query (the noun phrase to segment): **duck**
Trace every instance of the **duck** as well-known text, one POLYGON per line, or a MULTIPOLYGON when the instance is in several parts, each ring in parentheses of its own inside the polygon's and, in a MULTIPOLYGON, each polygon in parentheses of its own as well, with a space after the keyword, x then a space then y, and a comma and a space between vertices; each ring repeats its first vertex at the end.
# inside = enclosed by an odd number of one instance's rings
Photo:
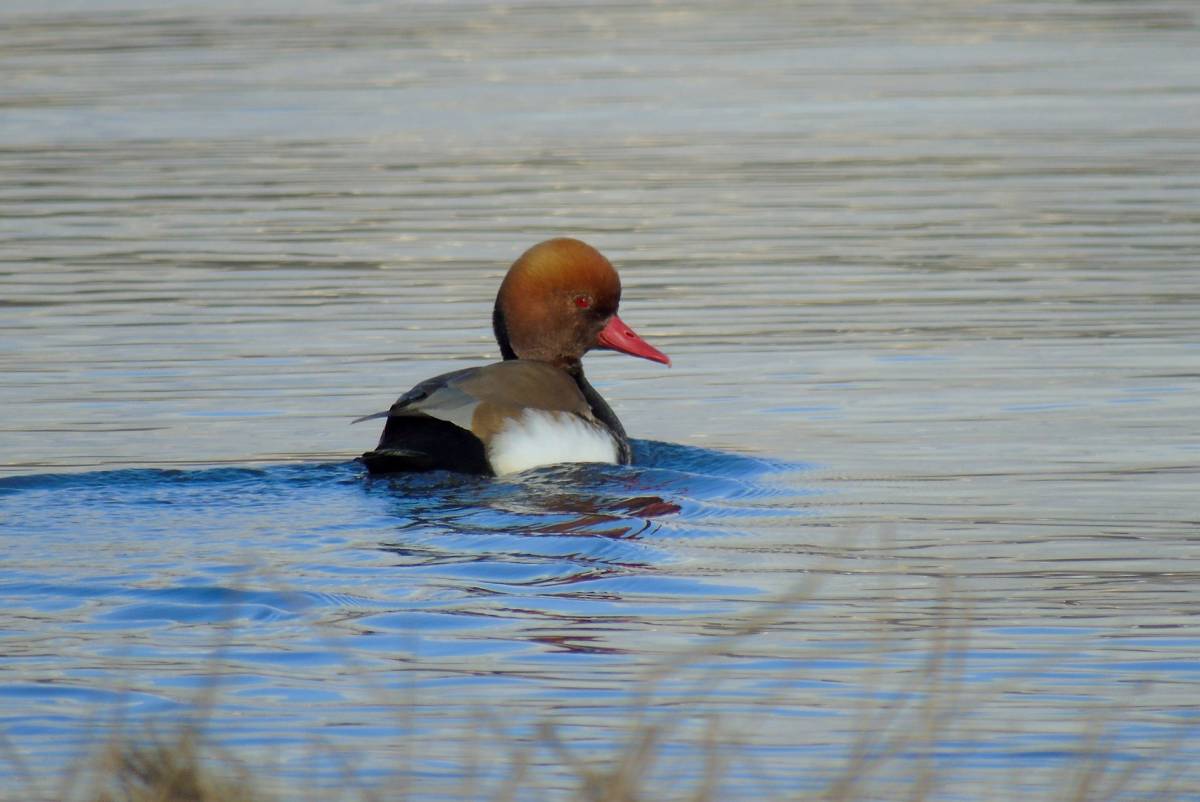
POLYGON ((618 315, 622 286, 616 269, 597 249, 578 239, 562 237, 538 243, 521 254, 507 271, 496 296, 491 323, 503 361, 449 372, 424 380, 398 398, 389 409, 354 421, 386 418, 377 446, 359 458, 371 474, 443 470, 472 474, 499 476, 560 463, 587 462, 630 464, 634 455, 627 435, 617 415, 586 378, 581 360, 592 349, 608 349, 670 366, 670 358, 634 332, 618 315))

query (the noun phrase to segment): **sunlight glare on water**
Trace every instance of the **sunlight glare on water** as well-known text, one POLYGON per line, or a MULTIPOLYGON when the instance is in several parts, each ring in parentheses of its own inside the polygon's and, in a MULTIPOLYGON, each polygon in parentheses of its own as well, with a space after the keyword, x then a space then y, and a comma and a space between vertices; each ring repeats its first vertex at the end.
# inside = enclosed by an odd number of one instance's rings
MULTIPOLYGON (((838 777, 861 734, 907 716, 921 693, 943 694, 961 715, 864 778, 878 798, 900 798, 916 767, 935 763, 945 798, 994 799, 993 788, 1049 798, 1081 754, 1196 788, 1200 531, 1200 32, 1191 2, 675 3, 621 5, 532 3, 228 3, 13 0, 0 8, 0 533, 0 733, 37 781, 53 777, 118 722, 177 722, 216 681, 206 723, 214 742, 277 768, 281 785, 341 783, 347 766, 365 786, 399 773, 412 799, 473 798, 471 782, 495 789, 525 748, 544 799, 577 799, 576 778, 542 726, 583 759, 614 754, 639 716, 662 725, 663 788, 701 782, 714 727, 728 770, 722 798, 788 798, 838 777), (622 318, 673 359, 673 369, 605 352, 588 356, 588 374, 638 441, 635 466, 559 466, 501 480, 439 475, 369 479, 351 458, 374 445, 378 421, 350 426, 429 375, 496 359, 490 306, 506 265, 530 244, 552 236, 579 236, 606 252, 623 275, 622 318), (967 624, 952 646, 953 687, 924 685, 948 620, 967 624)), ((27 798, 19 774, 0 769, 0 793, 27 798)))

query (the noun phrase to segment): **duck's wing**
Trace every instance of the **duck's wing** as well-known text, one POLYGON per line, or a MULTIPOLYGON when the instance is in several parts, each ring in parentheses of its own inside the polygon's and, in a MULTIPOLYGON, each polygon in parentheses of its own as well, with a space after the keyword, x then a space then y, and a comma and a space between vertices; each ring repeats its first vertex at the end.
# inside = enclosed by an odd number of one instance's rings
POLYGON ((366 415, 355 419, 350 423, 354 424, 370 420, 390 417, 394 415, 414 414, 414 404, 427 399, 431 396, 451 386, 455 380, 467 374, 482 370, 482 368, 467 368, 433 377, 421 382, 398 398, 389 409, 366 415))

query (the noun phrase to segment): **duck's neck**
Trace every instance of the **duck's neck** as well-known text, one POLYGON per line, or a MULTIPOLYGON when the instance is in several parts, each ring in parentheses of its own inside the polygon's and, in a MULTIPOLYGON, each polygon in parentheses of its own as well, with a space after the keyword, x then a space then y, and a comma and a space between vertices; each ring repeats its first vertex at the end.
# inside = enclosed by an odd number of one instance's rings
MULTIPOLYGON (((574 379, 596 418, 612 433, 618 444, 618 459, 623 464, 629 464, 632 458, 632 452, 624 429, 620 421, 604 399, 588 382, 583 372, 581 361, 577 358, 548 362, 562 369, 574 379)), ((493 311, 493 331, 504 361, 520 359, 513 349, 509 338, 505 319, 498 302, 493 311)))
POLYGON ((544 362, 564 370, 573 375, 581 370, 578 356, 556 356, 554 351, 544 346, 539 346, 532 350, 526 346, 524 353, 518 354, 513 347, 509 334, 505 317, 498 302, 493 310, 493 329, 495 338, 500 348, 502 359, 506 361, 521 359, 544 362))
POLYGON ((511 345, 508 334, 505 318, 501 310, 499 302, 497 302, 494 308, 493 315, 493 329, 495 338, 500 348, 503 361, 514 360, 518 358, 511 345))

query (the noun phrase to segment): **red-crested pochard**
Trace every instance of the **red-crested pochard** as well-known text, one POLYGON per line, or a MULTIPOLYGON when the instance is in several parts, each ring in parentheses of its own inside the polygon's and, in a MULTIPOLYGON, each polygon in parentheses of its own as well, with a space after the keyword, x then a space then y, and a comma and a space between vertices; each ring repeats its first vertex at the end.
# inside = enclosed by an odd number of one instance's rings
POLYGON ((592 348, 606 348, 669 365, 669 358, 637 335, 616 315, 622 290, 616 270, 598 250, 576 239, 556 238, 534 245, 514 262, 500 286, 493 313, 493 328, 504 362, 455 371, 423 381, 399 398, 388 411, 358 419, 388 418, 376 449, 361 456, 370 472, 445 470, 500 475, 556 463, 583 462, 629 463, 632 455, 627 436, 617 416, 584 376, 581 359, 592 348))

